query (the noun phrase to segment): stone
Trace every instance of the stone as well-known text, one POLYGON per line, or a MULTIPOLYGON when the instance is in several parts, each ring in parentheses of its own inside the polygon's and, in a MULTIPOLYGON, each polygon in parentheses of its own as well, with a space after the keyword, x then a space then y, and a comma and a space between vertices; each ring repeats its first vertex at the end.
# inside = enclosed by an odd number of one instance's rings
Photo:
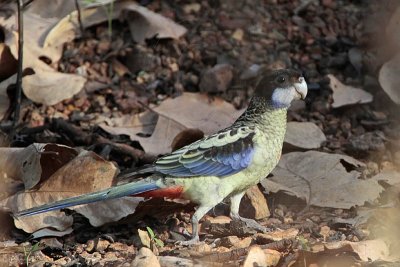
POLYGON ((202 76, 200 81, 199 88, 201 92, 207 92, 212 93, 223 92, 227 90, 230 85, 233 78, 233 67, 228 64, 217 64, 212 68, 204 72, 202 76))
POLYGON ((258 246, 255 246, 251 247, 247 256, 244 262, 243 267, 252 267, 257 266, 261 267, 263 266, 267 267, 267 259, 266 255, 262 249, 258 246))
POLYGON ((266 218, 270 216, 270 212, 265 198, 263 194, 260 190, 256 184, 255 186, 253 186, 247 190, 245 196, 242 200, 240 207, 240 214, 242 217, 254 219, 258 220, 261 219, 266 218))
POLYGON ((159 262, 157 258, 154 254, 149 248, 143 247, 139 250, 139 251, 134 260, 133 261, 132 260, 131 267, 161 267, 159 262))

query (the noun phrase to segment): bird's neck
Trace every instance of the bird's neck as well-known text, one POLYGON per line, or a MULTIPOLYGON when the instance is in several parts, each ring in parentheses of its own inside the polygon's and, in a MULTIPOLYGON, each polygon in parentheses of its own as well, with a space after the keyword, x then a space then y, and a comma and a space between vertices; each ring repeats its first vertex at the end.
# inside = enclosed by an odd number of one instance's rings
POLYGON ((249 105, 245 112, 237 119, 236 123, 250 123, 258 125, 274 125, 276 126, 281 124, 281 122, 286 123, 287 111, 288 107, 278 107, 274 105, 272 101, 269 101, 263 97, 258 96, 254 96, 251 100, 249 105))

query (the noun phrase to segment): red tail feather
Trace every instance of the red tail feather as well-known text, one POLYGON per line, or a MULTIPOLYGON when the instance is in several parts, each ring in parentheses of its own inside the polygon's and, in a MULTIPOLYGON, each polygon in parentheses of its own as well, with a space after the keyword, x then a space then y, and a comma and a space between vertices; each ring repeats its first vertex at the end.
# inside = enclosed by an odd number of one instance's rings
POLYGON ((182 197, 183 187, 181 186, 177 186, 175 187, 163 188, 138 194, 134 196, 143 197, 148 197, 159 198, 166 197, 172 199, 177 199, 182 197))

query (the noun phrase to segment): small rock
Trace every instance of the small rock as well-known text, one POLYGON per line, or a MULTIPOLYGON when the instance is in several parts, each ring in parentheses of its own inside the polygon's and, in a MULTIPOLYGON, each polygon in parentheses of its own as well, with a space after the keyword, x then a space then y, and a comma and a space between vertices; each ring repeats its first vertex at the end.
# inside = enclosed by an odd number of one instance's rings
POLYGON ((108 261, 113 261, 118 260, 118 258, 116 254, 114 253, 116 252, 108 252, 104 254, 104 259, 106 259, 108 261))
POLYGON ((118 242, 114 242, 116 243, 111 243, 108 248, 109 251, 130 251, 134 252, 134 250, 133 246, 130 246, 126 244, 118 242))
POLYGON ((209 217, 205 220, 210 224, 228 224, 233 220, 230 217, 226 216, 219 216, 215 217, 209 217))
POLYGON ((257 244, 266 244, 271 242, 272 241, 279 241, 283 239, 287 239, 294 238, 298 235, 299 231, 298 229, 292 228, 290 229, 280 231, 276 231, 267 233, 257 233, 255 236, 257 244))
POLYGON ((370 175, 374 175, 378 173, 379 171, 379 165, 375 162, 371 161, 369 162, 368 162, 366 166, 367 168, 368 174, 370 175))
POLYGON ((233 67, 228 64, 217 64, 212 68, 206 71, 203 75, 199 84, 199 88, 201 92, 210 92, 212 93, 223 92, 227 90, 233 78, 233 67))
POLYGON ((177 267, 175 266, 184 267, 192 267, 195 265, 193 261, 194 260, 189 259, 181 258, 173 256, 159 256, 158 259, 160 263, 161 266, 166 267, 177 267))
POLYGON ((244 36, 244 31, 241 29, 236 29, 234 33, 232 34, 232 38, 238 41, 242 41, 244 36))
POLYGON ((154 254, 149 248, 143 247, 139 250, 139 251, 134 260, 133 261, 132 260, 131 267, 161 267, 159 262, 157 258, 154 254))
POLYGON ((253 186, 247 190, 245 196, 242 200, 240 207, 240 213, 243 217, 255 219, 257 220, 269 217, 270 216, 270 212, 265 198, 263 194, 260 190, 256 184, 255 186, 253 186))
POLYGON ((384 171, 389 171, 396 170, 396 168, 392 162, 388 161, 385 161, 381 162, 381 169, 382 173, 384 171))
POLYGON ((353 136, 349 138, 349 143, 348 148, 349 152, 366 154, 370 152, 370 151, 381 152, 385 150, 385 144, 383 140, 383 133, 379 131, 374 131, 376 132, 368 132, 359 136, 353 136))
POLYGON ((292 221, 294 221, 292 217, 284 217, 284 223, 286 224, 290 224, 294 222, 292 221))
POLYGON ((86 251, 90 253, 94 251, 95 247, 95 243, 94 240, 89 240, 87 243, 86 251))
POLYGON ((251 244, 252 240, 252 238, 250 237, 248 237, 241 239, 236 236, 229 236, 221 238, 221 246, 223 246, 229 248, 233 247, 236 248, 242 248, 247 247, 251 244))
POLYGON ((151 240, 149 236, 148 232, 140 229, 138 229, 138 234, 141 242, 143 246, 145 246, 149 248, 151 247, 151 240))
POLYGON ((98 43, 96 51, 99 54, 103 54, 107 52, 111 47, 111 43, 109 39, 103 39, 98 43))
POLYGON ((329 238, 330 232, 330 227, 326 226, 322 226, 320 230, 320 234, 323 236, 324 240, 325 242, 328 236, 329 238))
POLYGON ((265 249, 263 250, 266 255, 267 259, 266 264, 266 266, 274 266, 278 265, 279 262, 281 257, 281 253, 278 251, 269 249, 265 249))
POLYGON ((316 223, 320 222, 321 220, 321 218, 319 216, 315 215, 313 216, 312 217, 311 215, 310 220, 316 223))
POLYGON ((197 3, 190 3, 192 4, 187 4, 183 6, 183 10, 185 14, 195 13, 199 12, 201 8, 201 4, 197 3))
POLYGON ((252 247, 251 247, 247 256, 244 262, 243 266, 245 267, 249 267, 260 266, 258 267, 264 266, 266 267, 267 265, 267 257, 263 250, 258 246, 254 246, 252 247))
POLYGON ((109 247, 110 243, 108 240, 99 239, 96 245, 95 251, 102 253, 109 247))
POLYGON ((234 244, 239 242, 241 240, 236 236, 229 236, 221 238, 221 242, 220 245, 226 247, 228 247, 229 248, 234 246, 234 244))

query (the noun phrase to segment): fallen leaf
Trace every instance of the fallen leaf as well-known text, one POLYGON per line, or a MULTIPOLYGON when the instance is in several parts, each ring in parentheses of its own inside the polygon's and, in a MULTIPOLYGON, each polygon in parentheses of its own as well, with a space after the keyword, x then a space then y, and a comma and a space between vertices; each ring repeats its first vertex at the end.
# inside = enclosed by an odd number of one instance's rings
MULTIPOLYGON (((46 58, 54 64, 58 62, 62 55, 63 43, 57 46, 51 46, 45 45, 46 36, 48 32, 58 20, 58 18, 44 18, 34 13, 28 9, 24 14, 24 38, 25 44, 30 44, 24 46, 24 58, 23 65, 24 69, 29 68, 33 70, 34 74, 23 77, 23 89, 25 94, 29 98, 36 102, 49 105, 54 104, 62 100, 70 98, 82 89, 86 80, 84 77, 74 74, 68 74, 60 73, 45 63, 41 59, 46 58)), ((9 47, 14 57, 17 58, 18 36, 15 30, 16 14, 6 19, 0 19, 0 25, 2 25, 6 33, 6 38, 5 42, 9 47)))
POLYGON ((326 137, 320 128, 315 124, 311 122, 289 122, 287 125, 287 129, 284 142, 289 144, 297 148, 308 149, 315 149, 321 147, 322 143, 326 141, 326 137))
POLYGON ((65 235, 67 235, 73 232, 73 230, 72 228, 68 228, 63 231, 57 231, 52 229, 46 228, 42 229, 41 229, 33 233, 30 237, 33 239, 37 239, 37 238, 53 236, 54 237, 61 237, 65 235))
POLYGON ((130 136, 131 140, 139 141, 141 145, 148 154, 165 154, 171 152, 171 145, 175 137, 185 129, 199 129, 207 135, 211 134, 232 124, 243 111, 238 111, 230 104, 219 98, 214 98, 212 101, 208 96, 196 93, 185 93, 178 97, 166 99, 157 107, 152 110, 158 115, 157 121, 147 113, 142 116, 134 117, 132 127, 113 127, 101 125, 104 130, 113 134, 125 134, 130 136), (156 122, 154 130, 150 137, 140 133, 141 130, 148 130, 153 127, 156 122))
POLYGON ((385 170, 387 171, 383 171, 370 178, 372 180, 379 181, 377 182, 383 181, 391 186, 400 185, 400 172, 399 172, 392 170, 385 170))
POLYGON ((160 39, 161 38, 170 38, 177 39, 186 33, 186 28, 161 15, 154 12, 144 7, 134 3, 128 3, 124 8, 124 12, 122 16, 125 17, 128 23, 133 40, 139 43, 143 43, 147 39, 155 37, 160 39))
MULTIPOLYGON (((38 189, 19 193, 4 200, 0 203, 0 207, 6 207, 14 212, 51 202, 74 196, 107 188, 113 185, 113 179, 116 174, 117 169, 113 164, 102 159, 93 152, 84 151, 58 170, 40 185, 38 189)), ((143 198, 138 198, 124 197, 126 198, 114 199, 70 208, 73 209, 87 217, 92 225, 99 226, 105 223, 116 221, 134 212, 135 208, 143 198)), ((66 216, 64 212, 58 211, 53 211, 45 213, 21 218, 14 220, 16 227, 30 233, 46 227, 50 227, 59 231, 64 231, 72 225, 72 216, 66 216)))
POLYGON ((367 262, 369 261, 388 260, 390 261, 389 249, 385 242, 379 239, 373 240, 367 240, 358 242, 342 241, 333 242, 325 244, 325 248, 328 250, 343 251, 351 251, 357 253, 361 260, 367 262))
POLYGON ((272 192, 285 191, 299 198, 304 199, 311 205, 322 207, 341 208, 348 209, 354 206, 363 205, 367 202, 371 202, 378 198, 380 194, 384 189, 379 185, 377 181, 370 179, 365 180, 359 178, 361 174, 356 169, 364 164, 348 156, 336 154, 331 154, 315 151, 309 151, 305 152, 294 152, 283 155, 278 165, 272 173, 273 177, 260 182, 268 192, 272 192))
POLYGON ((393 12, 389 21, 386 26, 386 37, 399 47, 400 47, 400 36, 399 32, 400 18, 400 7, 397 7, 395 11, 393 12))
POLYGON ((382 88, 392 101, 396 103, 396 104, 400 104, 400 87, 399 89, 400 77, 399 75, 400 71, 400 54, 395 55, 390 61, 384 63, 379 72, 379 82, 382 88))
POLYGON ((328 77, 330 80, 330 87, 333 92, 333 99, 332 108, 336 108, 348 105, 369 103, 373 101, 373 96, 369 93, 361 89, 350 86, 345 85, 339 81, 336 77, 329 73, 328 77))
POLYGON ((82 76, 71 74, 60 73, 52 71, 41 71, 34 74, 35 75, 30 75, 23 78, 22 84, 24 93, 28 98, 37 103, 41 103, 47 105, 53 105, 71 97, 76 94, 79 93, 86 83, 86 79, 82 76), (60 88, 56 91, 55 88, 60 88))
POLYGON ((4 117, 5 114, 9 107, 10 103, 7 93, 7 90, 10 85, 15 84, 16 80, 17 74, 15 74, 13 75, 7 79, 1 82, 0 83, 0 119, 4 117))
POLYGON ((0 43, 0 81, 2 81, 8 78, 17 72, 17 61, 12 54, 9 47, 5 44, 4 43, 0 43))
POLYGON ((1 176, 16 180, 22 180, 24 183, 25 189, 31 189, 41 181, 45 180, 59 168, 77 155, 77 152, 73 149, 66 146, 54 144, 33 144, 25 148, 0 148, 1 157, 0 158, 0 174, 1 176))

